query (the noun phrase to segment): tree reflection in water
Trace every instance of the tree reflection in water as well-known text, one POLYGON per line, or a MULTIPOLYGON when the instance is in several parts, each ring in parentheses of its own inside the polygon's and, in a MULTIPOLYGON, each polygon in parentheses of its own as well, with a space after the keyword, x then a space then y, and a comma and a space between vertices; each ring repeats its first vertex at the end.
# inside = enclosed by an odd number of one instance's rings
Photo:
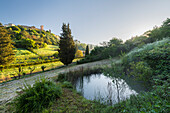
POLYGON ((127 98, 131 95, 133 94, 137 94, 136 91, 132 90, 123 79, 121 79, 105 76, 102 74, 91 74, 93 75, 84 76, 80 76, 76 79, 70 79, 78 92, 81 92, 84 97, 88 99, 93 100, 95 99, 107 104, 112 105, 123 100, 127 98))

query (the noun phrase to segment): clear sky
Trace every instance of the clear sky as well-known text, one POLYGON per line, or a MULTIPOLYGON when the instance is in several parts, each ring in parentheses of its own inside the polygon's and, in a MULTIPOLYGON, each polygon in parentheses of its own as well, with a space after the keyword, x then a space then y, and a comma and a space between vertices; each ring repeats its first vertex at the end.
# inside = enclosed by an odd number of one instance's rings
POLYGON ((170 17, 170 0, 0 0, 0 22, 4 24, 11 23, 22 25, 33 25, 36 27, 40 27, 40 25, 44 25, 45 30, 51 29, 53 33, 59 35, 61 31, 62 22, 67 23, 69 22, 74 38, 82 42, 82 43, 97 44, 104 41, 109 41, 111 38, 116 37, 125 40, 129 39, 133 36, 140 35, 146 31, 152 29, 155 25, 160 26, 165 19, 170 17))

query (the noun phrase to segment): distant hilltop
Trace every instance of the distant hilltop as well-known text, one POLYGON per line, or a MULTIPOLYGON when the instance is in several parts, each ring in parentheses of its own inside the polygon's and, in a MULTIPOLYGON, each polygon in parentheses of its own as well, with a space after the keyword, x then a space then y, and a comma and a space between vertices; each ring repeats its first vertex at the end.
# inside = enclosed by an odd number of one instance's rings
POLYGON ((48 30, 44 30, 44 25, 42 25, 38 28, 34 27, 36 26, 20 25, 16 25, 12 23, 4 24, 4 26, 1 22, 0 24, 0 28, 1 27, 5 28, 8 32, 8 33, 13 41, 14 41, 14 46, 18 48, 24 48, 24 47, 26 44, 22 46, 21 46, 24 41, 29 40, 33 42, 34 43, 35 43, 34 49, 36 46, 37 48, 42 47, 42 45, 48 44, 49 45, 58 45, 58 43, 60 39, 60 37, 59 36, 52 33, 50 29, 48 30))
MULTIPOLYGON (((35 26, 31 26, 23 25, 19 25, 17 26, 21 26, 28 29, 33 29, 37 30, 35 29, 44 30, 44 25, 41 25, 40 28, 36 28, 35 26)), ((7 23, 9 24, 4 24, 4 27, 7 27, 16 26, 16 25, 12 23, 7 23)), ((50 34, 51 33, 51 29, 49 29, 50 34)))

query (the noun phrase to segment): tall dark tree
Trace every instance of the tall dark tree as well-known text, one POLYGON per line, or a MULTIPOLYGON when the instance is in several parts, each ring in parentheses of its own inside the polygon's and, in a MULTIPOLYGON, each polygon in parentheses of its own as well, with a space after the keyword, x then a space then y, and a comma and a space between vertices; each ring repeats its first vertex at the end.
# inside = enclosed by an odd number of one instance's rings
POLYGON ((60 60, 64 65, 68 65, 68 64, 72 63, 72 61, 75 57, 75 44, 73 40, 73 36, 71 34, 71 30, 69 26, 69 24, 67 24, 67 25, 63 23, 62 29, 62 33, 59 35, 61 35, 60 37, 59 48, 60 48, 59 52, 59 56, 60 60))
POLYGON ((75 52, 79 51, 78 50, 78 45, 76 43, 75 48, 75 52))
POLYGON ((10 36, 7 31, 7 30, 2 27, 0 27, 0 65, 4 65, 2 66, 7 65, 10 63, 14 60, 14 55, 16 54, 14 54, 12 42, 10 36))
POLYGON ((89 55, 89 49, 88 44, 86 47, 85 56, 89 55))

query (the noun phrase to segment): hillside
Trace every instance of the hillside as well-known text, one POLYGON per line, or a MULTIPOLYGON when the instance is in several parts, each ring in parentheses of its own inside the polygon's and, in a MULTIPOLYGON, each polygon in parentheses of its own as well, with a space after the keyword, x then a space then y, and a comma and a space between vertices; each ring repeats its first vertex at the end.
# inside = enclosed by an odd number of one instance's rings
POLYGON ((44 47, 45 45, 45 43, 49 45, 57 45, 57 44, 59 40, 59 36, 55 35, 56 34, 51 33, 51 30, 47 31, 44 30, 42 25, 41 29, 37 28, 36 28, 33 26, 17 25, 11 24, 7 24, 9 25, 4 25, 4 26, 8 31, 11 36, 11 38, 14 42, 15 47, 20 48, 26 48, 28 47, 22 44, 25 40, 25 43, 28 39, 32 41, 32 45, 30 45, 34 48, 44 47))

